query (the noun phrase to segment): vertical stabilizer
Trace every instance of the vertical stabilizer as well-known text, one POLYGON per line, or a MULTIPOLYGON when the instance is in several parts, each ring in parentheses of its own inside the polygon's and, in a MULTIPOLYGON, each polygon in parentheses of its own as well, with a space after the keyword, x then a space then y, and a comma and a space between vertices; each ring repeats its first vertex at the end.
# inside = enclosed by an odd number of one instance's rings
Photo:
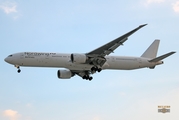
POLYGON ((160 40, 155 40, 148 48, 142 55, 141 57, 150 58, 155 58, 157 54, 158 50, 158 45, 159 47, 160 40))

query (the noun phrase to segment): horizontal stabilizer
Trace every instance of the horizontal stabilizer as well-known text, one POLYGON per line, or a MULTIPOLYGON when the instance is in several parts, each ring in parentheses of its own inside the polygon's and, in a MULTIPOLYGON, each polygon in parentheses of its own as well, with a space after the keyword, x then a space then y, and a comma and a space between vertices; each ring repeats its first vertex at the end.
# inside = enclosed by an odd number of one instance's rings
POLYGON ((157 62, 164 59, 169 56, 177 52, 171 52, 169 53, 168 53, 158 57, 151 60, 148 61, 150 62, 157 62))

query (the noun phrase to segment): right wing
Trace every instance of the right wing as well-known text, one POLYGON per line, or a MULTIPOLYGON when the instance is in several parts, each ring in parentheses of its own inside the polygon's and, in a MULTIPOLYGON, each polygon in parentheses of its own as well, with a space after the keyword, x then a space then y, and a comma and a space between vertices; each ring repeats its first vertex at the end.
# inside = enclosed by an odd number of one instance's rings
POLYGON ((86 54, 92 56, 92 55, 99 56, 103 56, 103 57, 110 54, 111 53, 118 47, 124 43, 128 38, 128 37, 137 31, 141 28, 147 25, 148 24, 143 24, 145 25, 141 25, 133 30, 125 34, 110 42, 92 51, 86 54))
POLYGON ((143 24, 145 25, 141 25, 138 27, 116 39, 98 48, 88 53, 86 53, 86 55, 88 58, 87 63, 95 66, 90 69, 92 70, 71 70, 72 73, 76 74, 84 79, 91 80, 92 80, 92 77, 89 75, 95 73, 96 71, 96 70, 93 69, 94 67, 98 69, 97 71, 98 71, 99 73, 101 70, 101 68, 98 68, 99 66, 102 67, 106 61, 106 60, 105 56, 110 54, 111 53, 117 48, 121 45, 123 45, 123 44, 128 38, 128 37, 137 31, 141 28, 147 25, 148 24, 143 24))
POLYGON ((141 28, 147 25, 148 24, 143 24, 145 25, 140 25, 140 26, 125 34, 110 42, 92 51, 88 53, 85 54, 87 55, 89 59, 88 59, 87 63, 97 66, 98 66, 98 65, 102 67, 102 66, 106 61, 105 56, 110 54, 111 53, 117 48, 121 45, 123 45, 123 44, 128 38, 128 37, 137 31, 141 28))

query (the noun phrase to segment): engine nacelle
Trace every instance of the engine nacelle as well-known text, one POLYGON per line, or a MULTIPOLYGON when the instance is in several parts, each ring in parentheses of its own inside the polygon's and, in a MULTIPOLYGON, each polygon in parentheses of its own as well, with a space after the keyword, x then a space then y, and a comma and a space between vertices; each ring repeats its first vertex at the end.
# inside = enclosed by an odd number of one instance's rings
POLYGON ((69 70, 58 70, 57 73, 58 78, 61 79, 70 79, 73 75, 71 71, 69 70))
POLYGON ((86 63, 87 57, 85 54, 78 54, 74 53, 76 54, 71 54, 71 61, 74 63, 86 63))

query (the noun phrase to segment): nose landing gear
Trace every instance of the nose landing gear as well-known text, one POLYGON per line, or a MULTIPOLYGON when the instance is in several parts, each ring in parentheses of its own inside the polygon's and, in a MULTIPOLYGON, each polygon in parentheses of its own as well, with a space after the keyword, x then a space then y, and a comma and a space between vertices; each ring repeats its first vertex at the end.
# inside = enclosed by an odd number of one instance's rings
POLYGON ((22 71, 19 69, 16 71, 19 73, 22 71))
POLYGON ((19 74, 21 72, 20 67, 19 65, 15 65, 15 66, 18 70, 17 71, 19 74))

